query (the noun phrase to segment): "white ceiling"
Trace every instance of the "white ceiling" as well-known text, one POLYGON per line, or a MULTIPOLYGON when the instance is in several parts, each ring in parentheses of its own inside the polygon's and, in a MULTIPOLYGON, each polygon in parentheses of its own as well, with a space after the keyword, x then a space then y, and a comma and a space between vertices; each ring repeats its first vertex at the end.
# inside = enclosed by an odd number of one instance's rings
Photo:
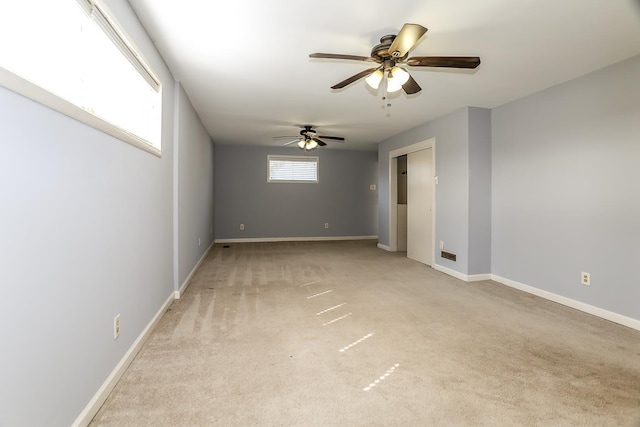
POLYGON ((375 149, 379 141, 465 106, 491 108, 631 57, 640 53, 640 0, 342 0, 236 0, 222 1, 200 0, 129 0, 177 80, 181 82, 214 141, 219 144, 281 145, 284 141, 273 141, 273 136, 298 134, 298 125, 315 124, 320 134, 345 136, 345 144, 330 142, 328 148, 375 149), (479 56, 483 63, 474 71, 409 67, 410 73, 423 89, 419 94, 408 96, 400 91, 391 100, 392 106, 384 109, 382 99, 361 80, 341 90, 333 90, 329 87, 372 66, 366 62, 308 59, 312 52, 338 53, 367 56, 382 35, 395 34, 406 22, 420 24, 430 29, 408 56, 479 56))

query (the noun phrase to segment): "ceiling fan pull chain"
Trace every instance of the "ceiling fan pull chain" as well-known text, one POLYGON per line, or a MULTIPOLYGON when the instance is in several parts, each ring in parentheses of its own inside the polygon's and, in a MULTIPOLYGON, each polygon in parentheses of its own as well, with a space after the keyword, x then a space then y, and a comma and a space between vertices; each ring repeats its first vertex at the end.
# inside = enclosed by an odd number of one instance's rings
POLYGON ((383 78, 382 87, 382 97, 383 105, 382 107, 383 109, 391 107, 391 103, 388 100, 387 82, 387 78, 385 74, 385 77, 383 78))

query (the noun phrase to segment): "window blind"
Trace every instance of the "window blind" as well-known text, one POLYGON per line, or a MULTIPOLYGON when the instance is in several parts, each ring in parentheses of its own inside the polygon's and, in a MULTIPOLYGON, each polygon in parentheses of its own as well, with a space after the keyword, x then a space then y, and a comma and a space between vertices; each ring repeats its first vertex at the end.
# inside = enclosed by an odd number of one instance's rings
POLYGON ((318 182, 318 157, 281 156, 268 156, 268 182, 318 182))

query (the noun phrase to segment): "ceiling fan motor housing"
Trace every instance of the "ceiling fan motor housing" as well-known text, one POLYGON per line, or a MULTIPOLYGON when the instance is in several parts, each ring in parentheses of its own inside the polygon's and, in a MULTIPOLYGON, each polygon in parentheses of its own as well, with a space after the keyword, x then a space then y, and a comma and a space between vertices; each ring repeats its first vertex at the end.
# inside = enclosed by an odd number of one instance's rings
POLYGON ((396 62, 402 62, 408 55, 408 53, 401 57, 399 56, 399 52, 389 52, 389 49, 396 37, 396 35, 386 35, 380 38, 380 44, 374 46, 371 52, 371 57, 378 60, 382 65, 381 69, 386 71, 396 66, 396 62))

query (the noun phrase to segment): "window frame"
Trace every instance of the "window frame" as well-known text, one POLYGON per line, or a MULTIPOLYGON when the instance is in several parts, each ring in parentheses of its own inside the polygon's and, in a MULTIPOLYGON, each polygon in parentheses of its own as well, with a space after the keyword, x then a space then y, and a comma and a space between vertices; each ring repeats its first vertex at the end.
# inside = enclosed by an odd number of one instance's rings
MULTIPOLYGON (((112 13, 100 2, 96 0, 75 0, 84 8, 83 4, 89 4, 99 10, 102 18, 106 17, 109 23, 117 32, 118 36, 122 38, 121 42, 131 50, 140 64, 134 66, 150 86, 149 77, 153 78, 157 84, 160 112, 160 139, 157 146, 151 142, 124 129, 106 120, 55 94, 33 82, 0 66, 0 85, 5 88, 103 132, 131 145, 157 156, 161 157, 163 90, 162 84, 160 80, 148 64, 141 52, 113 17, 112 13), (139 67, 144 68, 148 74, 146 75, 141 72, 139 67)), ((131 56, 124 53, 121 48, 113 39, 113 35, 105 32, 105 36, 111 39, 112 43, 121 50, 122 55, 131 62, 131 56)), ((93 23, 102 28, 98 22, 93 23)))
POLYGON ((306 184, 319 184, 319 156, 303 156, 281 155, 267 155, 267 183, 273 183, 277 184, 281 183, 306 184), (271 160, 281 161, 315 163, 316 167, 315 180, 294 180, 272 179, 271 176, 271 160))

